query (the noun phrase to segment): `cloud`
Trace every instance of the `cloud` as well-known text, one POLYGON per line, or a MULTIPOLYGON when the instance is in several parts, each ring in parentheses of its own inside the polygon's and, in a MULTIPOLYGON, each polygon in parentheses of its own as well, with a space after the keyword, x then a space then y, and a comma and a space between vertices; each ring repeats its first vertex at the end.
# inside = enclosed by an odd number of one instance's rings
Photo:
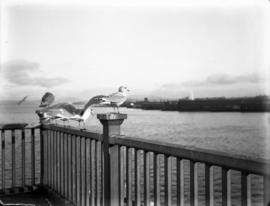
POLYGON ((9 83, 20 86, 37 86, 49 88, 61 85, 68 82, 68 80, 64 78, 60 77, 49 77, 43 74, 43 71, 39 69, 39 64, 34 62, 30 62, 25 60, 15 60, 7 63, 3 64, 1 69, 1 73, 3 73, 3 76, 9 83))
POLYGON ((201 81, 190 81, 184 82, 180 85, 185 86, 189 86, 193 87, 200 86, 204 86, 223 85, 229 85, 245 83, 261 83, 266 81, 266 79, 259 75, 255 73, 249 73, 251 74, 240 75, 232 76, 234 75, 222 74, 217 74, 206 77, 205 80, 201 81))

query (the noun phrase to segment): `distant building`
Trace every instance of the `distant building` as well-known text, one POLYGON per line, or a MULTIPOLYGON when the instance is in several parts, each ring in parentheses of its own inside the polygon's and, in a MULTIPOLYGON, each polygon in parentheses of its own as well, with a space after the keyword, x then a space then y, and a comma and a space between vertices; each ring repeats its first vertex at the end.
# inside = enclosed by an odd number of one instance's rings
POLYGON ((194 93, 192 89, 190 92, 189 100, 194 100, 194 93))

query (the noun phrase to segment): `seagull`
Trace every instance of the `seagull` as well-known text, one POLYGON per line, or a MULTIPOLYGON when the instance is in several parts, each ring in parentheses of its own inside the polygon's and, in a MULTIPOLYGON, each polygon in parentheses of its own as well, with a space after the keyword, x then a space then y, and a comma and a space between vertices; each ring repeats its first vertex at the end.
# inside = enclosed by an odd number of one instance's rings
POLYGON ((92 106, 98 104, 103 104, 101 103, 106 101, 105 100, 99 96, 94 96, 96 97, 91 98, 86 104, 83 109, 80 109, 76 108, 73 104, 67 103, 59 103, 37 111, 37 113, 41 118, 45 118, 53 120, 54 119, 58 119, 63 121, 67 121, 71 120, 76 121, 79 123, 79 127, 80 127, 80 123, 83 122, 85 127, 85 122, 89 117, 92 113, 92 106))
POLYGON ((77 121, 79 124, 79 128, 82 121, 84 125, 84 130, 86 126, 85 123, 89 116, 94 114, 92 109, 91 107, 98 105, 100 105, 106 103, 106 101, 104 99, 105 96, 103 95, 99 95, 91 98, 85 105, 83 109, 80 113, 80 114, 75 115, 72 117, 70 117, 70 120, 77 121))
POLYGON ((119 106, 123 104, 127 99, 127 92, 131 91, 126 87, 124 86, 120 86, 118 90, 118 92, 110 94, 110 95, 102 97, 102 100, 105 102, 102 104, 107 104, 111 105, 114 109, 115 112, 115 107, 117 110, 119 114, 119 106))
POLYGON ((27 98, 29 96, 26 96, 22 98, 17 104, 18 105, 19 105, 24 102, 27 98))
POLYGON ((40 119, 55 120, 59 119, 57 120, 67 121, 69 118, 70 117, 80 113, 81 111, 81 110, 76 108, 73 104, 67 103, 63 102, 65 103, 60 103, 53 105, 37 111, 37 114, 42 118, 40 119))
POLYGON ((92 110, 89 106, 82 114, 78 114, 73 116, 68 119, 70 120, 77 121, 79 124, 79 129, 80 127, 80 123, 83 122, 84 126, 84 130, 86 127, 85 123, 88 118, 92 113, 93 115, 92 110))
POLYGON ((46 92, 43 96, 41 100, 41 102, 39 106, 40 107, 47 107, 52 104, 55 99, 54 95, 52 93, 48 92, 46 92))

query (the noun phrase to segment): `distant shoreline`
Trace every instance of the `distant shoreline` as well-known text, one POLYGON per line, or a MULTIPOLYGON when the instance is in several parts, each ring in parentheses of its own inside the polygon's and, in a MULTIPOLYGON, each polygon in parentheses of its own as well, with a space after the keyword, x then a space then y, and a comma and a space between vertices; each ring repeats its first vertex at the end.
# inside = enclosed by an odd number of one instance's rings
POLYGON ((179 99, 178 101, 149 101, 146 97, 144 101, 128 102, 124 105, 128 108, 137 108, 147 110, 155 110, 170 111, 201 112, 270 112, 270 98, 267 96, 257 96, 255 97, 250 97, 228 98, 204 98, 196 99, 192 100, 187 98, 183 99, 179 99))

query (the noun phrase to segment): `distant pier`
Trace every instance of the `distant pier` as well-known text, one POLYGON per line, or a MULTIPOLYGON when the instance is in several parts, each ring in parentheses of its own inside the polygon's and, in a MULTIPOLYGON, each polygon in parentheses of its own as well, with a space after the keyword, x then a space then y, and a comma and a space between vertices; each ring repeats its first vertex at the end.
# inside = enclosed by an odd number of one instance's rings
POLYGON ((188 99, 188 98, 176 100, 149 101, 146 99, 143 101, 139 101, 130 103, 126 103, 127 107, 135 108, 139 108, 147 110, 152 110, 175 111, 190 111, 188 112, 197 111, 222 112, 270 112, 270 98, 266 96, 256 96, 258 97, 253 97, 231 98, 199 98, 192 100, 188 99))

